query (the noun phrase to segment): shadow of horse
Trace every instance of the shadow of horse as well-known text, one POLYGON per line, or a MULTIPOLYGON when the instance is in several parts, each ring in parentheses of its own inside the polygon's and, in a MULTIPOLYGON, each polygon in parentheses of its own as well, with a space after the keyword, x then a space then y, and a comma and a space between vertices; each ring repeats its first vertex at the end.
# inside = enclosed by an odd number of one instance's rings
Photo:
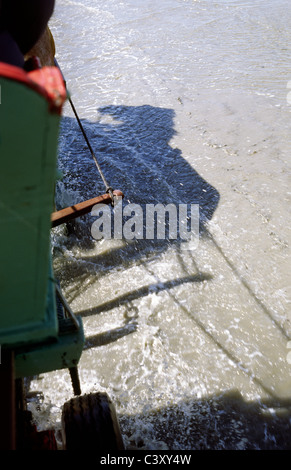
MULTIPOLYGON (((143 207, 147 204, 172 204, 199 205, 200 215, 200 232, 212 216, 219 202, 219 192, 203 179, 183 157, 179 149, 171 147, 170 142, 175 135, 174 124, 175 112, 171 109, 154 107, 149 105, 139 106, 115 106, 111 105, 99 109, 99 121, 94 123, 83 119, 82 124, 107 181, 115 189, 121 189, 125 196, 124 202, 130 202, 143 207)), ((105 192, 103 183, 75 119, 64 117, 61 126, 59 166, 63 174, 63 182, 59 184, 56 199, 58 208, 92 198, 105 192)), ((80 238, 86 243, 91 239, 90 235, 82 232, 80 238)), ((68 227, 76 233, 76 223, 68 227)), ((139 247, 146 244, 139 241, 139 247)))

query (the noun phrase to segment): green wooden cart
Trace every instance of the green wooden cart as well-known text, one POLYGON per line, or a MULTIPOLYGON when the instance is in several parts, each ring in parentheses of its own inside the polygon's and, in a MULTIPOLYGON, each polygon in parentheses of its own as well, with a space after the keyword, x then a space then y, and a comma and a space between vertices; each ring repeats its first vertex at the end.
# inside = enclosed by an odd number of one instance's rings
POLYGON ((62 77, 57 67, 47 67, 27 72, 17 67, 0 63, 0 256, 0 337, 1 353, 0 376, 0 449, 13 449, 36 446, 22 435, 27 427, 20 424, 24 421, 19 418, 19 413, 25 411, 23 388, 18 386, 24 378, 59 369, 69 368, 73 381, 74 396, 69 404, 65 404, 63 417, 66 448, 82 448, 117 449, 124 448, 113 406, 104 394, 82 397, 78 380, 77 367, 85 342, 82 320, 71 312, 63 297, 53 273, 50 241, 51 215, 53 211, 58 137, 62 107, 67 95, 62 77), (88 410, 82 426, 77 425, 81 408, 88 410), (89 436, 86 430, 89 420, 91 429, 89 436), (92 418, 95 423, 92 435, 92 418))

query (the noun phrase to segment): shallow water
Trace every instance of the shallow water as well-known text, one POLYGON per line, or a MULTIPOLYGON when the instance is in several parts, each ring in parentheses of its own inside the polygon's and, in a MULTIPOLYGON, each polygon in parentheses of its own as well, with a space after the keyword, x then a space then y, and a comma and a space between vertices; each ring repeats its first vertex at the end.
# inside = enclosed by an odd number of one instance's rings
MULTIPOLYGON (((288 98, 290 79, 290 31, 291 9, 288 0, 222 1, 201 0, 123 1, 64 0, 58 3, 50 25, 56 41, 57 58, 65 76, 71 95, 103 171, 111 185, 125 194, 125 203, 199 204, 202 218, 199 244, 195 250, 185 250, 182 242, 167 240, 94 240, 90 232, 94 217, 88 216, 67 229, 60 227, 51 232, 55 273, 74 312, 83 316, 86 344, 79 366, 82 392, 107 391, 116 406, 126 449, 289 449, 291 365, 288 361, 288 342, 291 338, 290 309, 290 177, 289 152, 290 104, 288 98)), ((61 207, 104 193, 104 188, 68 103, 65 107, 60 136, 59 166, 64 176, 57 189, 57 205, 61 207)), ((60 427, 61 406, 72 394, 68 371, 56 371, 32 380, 31 389, 44 391, 41 403, 31 402, 39 427, 60 427)))

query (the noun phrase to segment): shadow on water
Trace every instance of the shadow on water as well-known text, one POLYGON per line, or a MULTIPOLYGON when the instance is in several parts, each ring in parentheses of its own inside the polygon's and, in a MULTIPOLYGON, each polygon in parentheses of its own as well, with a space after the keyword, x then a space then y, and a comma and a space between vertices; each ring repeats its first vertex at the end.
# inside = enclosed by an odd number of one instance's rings
POLYGON ((241 394, 236 390, 232 390, 225 393, 195 400, 191 399, 186 399, 176 404, 130 416, 124 415, 119 418, 122 432, 128 449, 177 450, 291 450, 290 437, 291 400, 251 402, 245 401, 241 394))
MULTIPOLYGON (((206 182, 183 157, 179 149, 171 147, 171 140, 175 135, 174 122, 175 114, 172 109, 160 108, 147 105, 141 106, 111 106, 98 109, 99 118, 96 122, 82 121, 83 126, 106 179, 113 188, 122 190, 125 196, 124 204, 129 202, 139 205, 144 210, 146 204, 187 204, 187 208, 192 204, 199 204, 200 214, 200 234, 202 234, 204 225, 212 216, 219 202, 219 192, 206 182)), ((62 120, 59 150, 59 167, 63 174, 63 180, 57 184, 56 203, 58 209, 96 196, 105 192, 103 183, 76 120, 65 116, 62 120)), ((140 239, 114 250, 114 266, 132 262, 149 252, 164 252, 170 244, 177 244, 177 240, 153 240, 140 239)), ((97 219, 88 215, 67 225, 69 237, 66 242, 68 247, 76 244, 84 249, 92 247, 91 225, 97 219)), ((103 255, 101 262, 106 264, 107 255, 103 255)), ((112 263, 112 253, 110 253, 108 264, 112 263)))
MULTIPOLYGON (((199 204, 204 219, 211 219, 219 201, 219 193, 201 177, 183 157, 179 149, 171 147, 170 142, 176 133, 174 129, 174 110, 154 107, 147 105, 135 107, 127 106, 109 106, 99 109, 99 121, 93 122, 82 120, 85 131, 107 180, 114 189, 122 189, 126 200, 140 205, 148 203, 199 204)), ((61 193, 64 189, 82 199, 88 199, 104 192, 104 186, 75 119, 63 117, 61 127, 59 165, 64 174, 63 183, 59 188, 57 200, 63 201, 61 193)))
POLYGON ((121 327, 92 336, 86 338, 86 342, 85 349, 105 345, 116 341, 123 336, 133 333, 138 329, 138 313, 137 308, 131 303, 136 299, 146 296, 153 292, 157 293, 162 291, 171 289, 175 287, 186 283, 201 282, 212 279, 210 275, 201 273, 185 277, 161 283, 159 283, 143 286, 130 292, 114 298, 114 299, 89 309, 83 310, 77 313, 83 317, 99 314, 110 310, 116 307, 125 306, 128 311, 130 311, 130 315, 124 314, 125 319, 124 323, 121 327))
MULTIPOLYGON (((183 157, 179 149, 171 147, 170 143, 175 134, 174 125, 175 112, 171 109, 159 108, 147 105, 138 107, 124 106, 109 106, 99 109, 99 118, 97 122, 82 120, 82 124, 103 172, 107 180, 114 189, 122 189, 126 200, 144 207, 146 203, 158 204, 199 204, 201 217, 200 230, 203 230, 203 223, 210 219, 218 204, 219 193, 201 177, 183 157)), ((83 253, 96 243, 92 238, 90 231, 94 218, 88 215, 67 225, 68 237, 63 241, 65 248, 80 247, 82 254, 67 260, 54 272, 59 279, 85 279, 94 271, 94 282, 113 268, 120 267, 125 269, 138 262, 146 262, 154 256, 160 256, 171 244, 179 245, 179 240, 135 240, 97 255, 88 255, 83 253)), ((63 178, 57 189, 57 204, 59 208, 79 202, 104 193, 104 186, 76 120, 68 117, 63 117, 61 127, 59 153, 59 167, 63 174, 63 178)), ((116 298, 109 302, 78 313, 82 316, 94 315, 121 305, 127 305, 134 299, 149 295, 152 286, 144 286, 121 297, 116 298)), ((136 324, 126 324, 114 331, 87 340, 87 347, 106 344, 135 331, 136 324)), ((202 282, 212 277, 196 269, 198 273, 169 281, 154 287, 158 290, 164 290, 185 283, 202 282)), ((55 255, 58 256, 58 247, 55 245, 55 255)))

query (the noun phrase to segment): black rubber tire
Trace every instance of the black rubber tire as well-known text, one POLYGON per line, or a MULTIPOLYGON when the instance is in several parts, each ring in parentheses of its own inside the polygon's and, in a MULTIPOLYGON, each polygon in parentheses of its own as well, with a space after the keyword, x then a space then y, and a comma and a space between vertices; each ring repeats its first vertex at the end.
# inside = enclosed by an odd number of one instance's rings
POLYGON ((106 393, 97 392, 97 393, 82 395, 73 398, 64 404, 62 415, 62 427, 64 446, 64 450, 83 450, 112 451, 123 450, 124 446, 117 417, 114 406, 110 399, 106 393))

